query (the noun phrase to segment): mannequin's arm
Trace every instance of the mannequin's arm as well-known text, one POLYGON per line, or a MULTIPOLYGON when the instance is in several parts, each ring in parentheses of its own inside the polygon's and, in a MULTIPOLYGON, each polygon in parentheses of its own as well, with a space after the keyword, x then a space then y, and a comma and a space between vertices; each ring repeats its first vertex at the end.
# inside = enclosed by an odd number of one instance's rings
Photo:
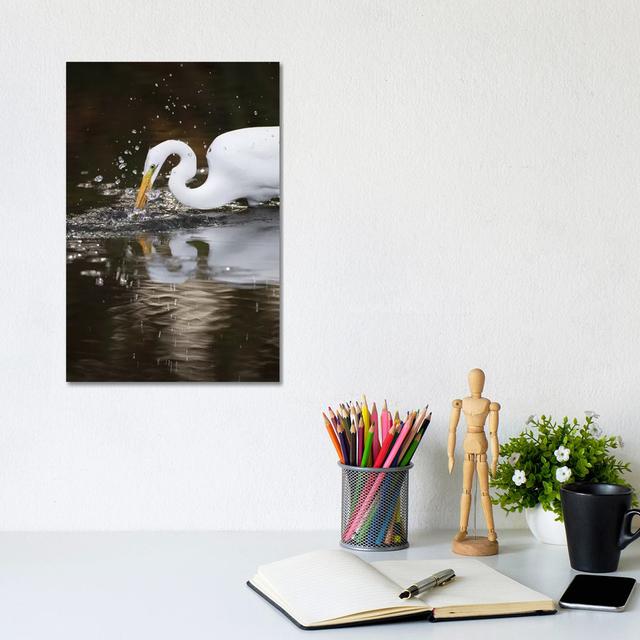
POLYGON ((452 402, 452 409, 450 417, 448 441, 448 469, 450 474, 454 467, 455 461, 454 457, 456 442, 456 432, 459 421, 462 404, 462 400, 457 399, 452 402))
POLYGON ((492 402, 489 408, 490 413, 489 416, 489 427, 492 459, 491 464, 491 474, 493 478, 496 473, 499 454, 499 444, 497 432, 498 432, 499 419, 500 403, 492 402))

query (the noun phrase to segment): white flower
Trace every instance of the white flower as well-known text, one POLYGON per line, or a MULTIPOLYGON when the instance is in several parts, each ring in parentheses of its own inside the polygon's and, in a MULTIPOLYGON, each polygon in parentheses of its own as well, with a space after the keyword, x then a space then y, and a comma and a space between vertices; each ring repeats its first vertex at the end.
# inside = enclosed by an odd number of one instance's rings
POLYGON ((616 438, 616 442, 617 442, 619 448, 623 448, 624 446, 624 442, 621 436, 617 436, 616 438))
POLYGON ((593 423, 589 425, 588 429, 590 434, 595 438, 599 438, 601 437, 603 433, 601 428, 600 427, 597 423, 593 423))
POLYGON ((558 462, 564 462, 568 460, 570 455, 570 450, 567 448, 561 445, 553 452, 558 462))
POLYGON ((533 414, 531 414, 527 419, 525 423, 527 425, 531 424, 535 424, 536 418, 537 417, 533 414))
POLYGON ((518 452, 513 452, 509 457, 507 461, 509 465, 513 466, 517 463, 520 458, 521 454, 518 452))
POLYGON ((556 469, 556 480, 559 482, 566 482, 570 478, 572 473, 570 469, 566 466, 563 466, 556 469))
POLYGON ((513 476, 512 475, 512 480, 516 486, 520 486, 526 482, 526 476, 523 470, 515 470, 513 476))
POLYGON ((600 415, 592 411, 585 411, 585 416, 592 418, 594 420, 596 420, 600 418, 600 415))

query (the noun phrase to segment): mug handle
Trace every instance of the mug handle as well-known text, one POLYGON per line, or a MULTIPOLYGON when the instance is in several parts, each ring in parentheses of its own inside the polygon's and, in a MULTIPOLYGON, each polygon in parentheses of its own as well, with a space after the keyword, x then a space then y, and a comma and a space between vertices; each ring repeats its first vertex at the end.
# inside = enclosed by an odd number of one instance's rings
POLYGON ((640 537, 640 526, 635 532, 631 533, 631 523, 634 515, 640 516, 640 509, 629 509, 624 515, 622 523, 622 527, 619 538, 618 546, 621 551, 632 542, 640 537))

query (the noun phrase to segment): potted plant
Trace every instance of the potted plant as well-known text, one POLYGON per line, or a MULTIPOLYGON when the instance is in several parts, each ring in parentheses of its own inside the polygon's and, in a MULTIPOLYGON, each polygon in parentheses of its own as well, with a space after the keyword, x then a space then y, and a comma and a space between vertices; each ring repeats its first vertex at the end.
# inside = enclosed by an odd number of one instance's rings
MULTIPOLYGON (((491 482, 497 493, 493 501, 508 513, 525 510, 527 524, 536 538, 542 542, 553 544, 567 544, 562 517, 560 490, 563 483, 584 481, 613 483, 629 486, 623 479, 622 474, 629 471, 629 464, 620 461, 611 451, 623 446, 620 437, 604 435, 597 421, 599 416, 592 412, 585 412, 586 418, 581 423, 575 418, 571 421, 566 416, 561 423, 556 423, 551 416, 530 416, 522 433, 500 446, 500 459, 496 473, 491 482)), ((638 501, 634 494, 634 505, 638 501)))

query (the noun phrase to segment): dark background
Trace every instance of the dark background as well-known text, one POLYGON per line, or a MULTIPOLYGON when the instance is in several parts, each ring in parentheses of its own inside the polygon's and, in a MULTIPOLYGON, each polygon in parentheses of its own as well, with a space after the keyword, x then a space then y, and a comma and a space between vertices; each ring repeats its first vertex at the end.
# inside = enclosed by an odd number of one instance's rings
MULTIPOLYGON (((249 126, 277 126, 279 122, 279 66, 278 62, 198 63, 160 62, 156 63, 68 62, 67 67, 67 209, 69 217, 81 213, 88 208, 104 204, 100 191, 77 186, 92 182, 97 175, 103 176, 102 184, 118 182, 116 188, 137 187, 148 148, 167 139, 179 139, 188 143, 199 157, 199 167, 205 167, 204 150, 219 133, 249 126), (118 156, 126 162, 126 167, 118 168, 118 156)), ((174 160, 169 159, 162 173, 167 174, 174 160)), ((159 179, 157 186, 165 184, 159 179)))

